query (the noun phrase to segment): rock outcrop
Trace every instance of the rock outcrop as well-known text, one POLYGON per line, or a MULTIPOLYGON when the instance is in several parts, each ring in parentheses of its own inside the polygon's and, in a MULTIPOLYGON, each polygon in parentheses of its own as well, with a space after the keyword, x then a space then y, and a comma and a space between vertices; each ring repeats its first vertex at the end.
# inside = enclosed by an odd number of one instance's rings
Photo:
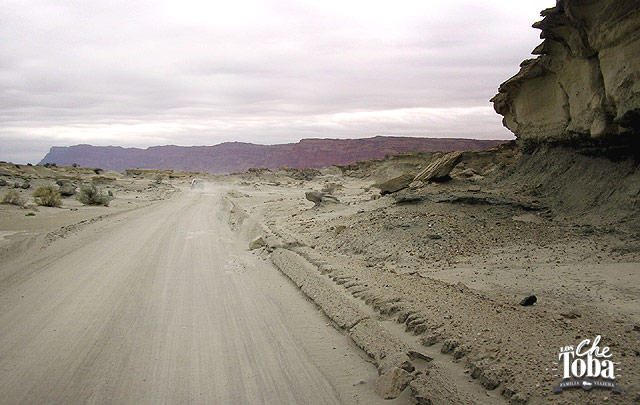
POLYGON ((532 25, 542 31, 543 43, 531 52, 539 57, 521 62, 519 73, 502 84, 497 95, 492 98, 495 110, 504 117, 503 124, 521 140, 548 141, 561 141, 633 134, 639 132, 640 122, 640 0, 619 1, 613 0, 558 0, 555 7, 542 11, 543 20, 532 25))

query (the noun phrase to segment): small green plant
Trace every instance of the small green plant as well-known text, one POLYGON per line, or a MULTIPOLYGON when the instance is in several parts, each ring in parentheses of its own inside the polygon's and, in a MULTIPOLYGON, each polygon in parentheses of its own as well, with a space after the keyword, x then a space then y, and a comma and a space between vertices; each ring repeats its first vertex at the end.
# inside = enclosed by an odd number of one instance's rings
POLYGON ((41 186, 34 191, 33 196, 36 204, 43 206, 54 207, 60 207, 62 204, 61 196, 57 189, 52 186, 41 186))
POLYGON ((82 204, 87 205, 99 205, 108 206, 110 201, 111 201, 112 197, 106 194, 101 191, 93 184, 90 184, 81 186, 77 198, 82 204))
POLYGON ((0 203, 5 204, 16 205, 22 207, 26 205, 26 201, 21 198, 19 193, 15 190, 9 190, 5 195, 0 203))
POLYGON ((32 212, 29 212, 25 214, 25 216, 30 217, 35 216, 36 214, 32 212))

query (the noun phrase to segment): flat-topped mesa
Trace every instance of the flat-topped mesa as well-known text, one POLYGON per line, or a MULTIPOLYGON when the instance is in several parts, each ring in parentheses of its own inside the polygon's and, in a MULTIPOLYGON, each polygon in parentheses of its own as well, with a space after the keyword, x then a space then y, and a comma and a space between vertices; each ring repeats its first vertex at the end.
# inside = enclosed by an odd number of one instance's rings
POLYGON ((556 7, 542 11, 543 20, 532 26, 542 30, 541 37, 544 41, 531 52, 538 58, 522 61, 520 72, 500 85, 498 94, 492 98, 496 112, 504 116, 503 124, 521 140, 550 141, 562 141, 632 135, 640 135, 640 0, 557 0, 556 7))

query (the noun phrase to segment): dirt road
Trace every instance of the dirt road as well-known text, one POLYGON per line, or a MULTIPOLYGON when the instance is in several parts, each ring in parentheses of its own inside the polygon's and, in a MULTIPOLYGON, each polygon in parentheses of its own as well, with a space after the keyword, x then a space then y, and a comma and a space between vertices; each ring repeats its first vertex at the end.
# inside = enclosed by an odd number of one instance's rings
POLYGON ((362 360, 347 338, 328 325, 326 320, 281 274, 246 251, 247 244, 228 228, 224 204, 218 192, 187 192, 166 201, 93 224, 44 248, 20 253, 0 270, 0 395, 3 403, 75 403, 98 402, 125 403, 308 403, 312 404, 383 402, 371 392, 376 369, 362 360))

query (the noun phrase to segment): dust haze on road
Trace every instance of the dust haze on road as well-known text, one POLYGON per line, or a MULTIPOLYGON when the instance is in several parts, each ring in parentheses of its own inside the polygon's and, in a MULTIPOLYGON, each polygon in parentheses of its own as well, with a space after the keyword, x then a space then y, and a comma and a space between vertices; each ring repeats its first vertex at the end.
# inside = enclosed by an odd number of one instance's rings
MULTIPOLYGON (((99 221, 48 246, 17 253, 0 271, 0 396, 4 403, 73 403, 100 402, 123 403, 266 403, 293 404, 370 403, 383 402, 370 388, 377 374, 374 366, 366 362, 349 339, 330 326, 327 319, 278 271, 246 250, 246 240, 228 227, 228 210, 220 190, 207 186, 207 191, 185 191, 168 200, 99 221)), ((402 397, 391 403, 403 403, 402 397)))

